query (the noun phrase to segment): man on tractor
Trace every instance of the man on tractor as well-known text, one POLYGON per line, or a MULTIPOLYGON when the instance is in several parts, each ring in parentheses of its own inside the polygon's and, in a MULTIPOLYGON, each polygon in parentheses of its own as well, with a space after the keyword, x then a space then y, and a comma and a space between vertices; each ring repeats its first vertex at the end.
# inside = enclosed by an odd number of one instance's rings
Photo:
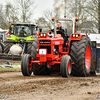
POLYGON ((20 34, 18 34, 19 36, 24 37, 26 36, 26 31, 25 33, 24 28, 23 26, 21 31, 20 29, 20 34))
MULTIPOLYGON (((61 22, 57 22, 57 26, 56 30, 57 34, 61 34, 61 35, 64 39, 64 43, 63 47, 66 47, 66 43, 68 39, 67 30, 67 29, 62 27, 61 22)), ((49 34, 51 34, 51 32, 54 32, 54 29, 49 29, 49 34)))

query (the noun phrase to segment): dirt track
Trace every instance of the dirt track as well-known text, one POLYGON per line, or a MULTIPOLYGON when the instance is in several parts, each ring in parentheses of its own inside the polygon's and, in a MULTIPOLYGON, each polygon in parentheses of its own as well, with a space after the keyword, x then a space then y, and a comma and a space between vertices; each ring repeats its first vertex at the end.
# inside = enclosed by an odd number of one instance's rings
MULTIPOLYGON (((96 99, 96 95, 99 94, 100 96, 100 76, 96 76, 82 77, 72 77, 72 76, 69 78, 63 78, 59 75, 43 76, 34 76, 34 75, 30 77, 26 77, 22 76, 21 72, 17 72, 12 72, 0 73, 0 94, 3 95, 8 95, 8 96, 7 100, 99 100, 100 98, 96 99)), ((2 100, 1 98, 0 100, 2 100)))

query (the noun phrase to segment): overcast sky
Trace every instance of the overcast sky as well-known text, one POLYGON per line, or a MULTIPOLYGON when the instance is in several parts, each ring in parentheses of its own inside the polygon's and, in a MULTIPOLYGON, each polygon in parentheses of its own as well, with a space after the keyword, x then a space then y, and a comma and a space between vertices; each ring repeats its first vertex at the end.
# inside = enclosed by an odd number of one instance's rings
MULTIPOLYGON (((37 5, 35 10, 34 17, 34 18, 41 17, 41 15, 42 15, 44 10, 47 9, 52 9, 53 7, 53 1, 55 0, 34 0, 36 1, 36 5, 37 5)), ((14 3, 14 0, 0 0, 0 4, 5 4, 6 1, 11 1, 9 2, 14 3)))
POLYGON ((52 9, 53 7, 53 0, 36 0, 37 8, 36 6, 35 13, 37 17, 37 14, 40 18, 42 13, 43 15, 43 11, 47 9, 52 9))

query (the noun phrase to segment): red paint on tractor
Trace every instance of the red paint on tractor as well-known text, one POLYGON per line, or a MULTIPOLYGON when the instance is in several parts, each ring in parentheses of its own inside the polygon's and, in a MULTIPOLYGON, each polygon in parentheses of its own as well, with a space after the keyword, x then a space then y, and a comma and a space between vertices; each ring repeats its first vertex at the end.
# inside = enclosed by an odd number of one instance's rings
POLYGON ((67 48, 65 48, 67 49, 63 48, 64 40, 61 36, 60 34, 56 34, 56 38, 52 37, 51 37, 46 33, 38 33, 38 53, 36 54, 37 60, 36 61, 32 60, 31 59, 31 64, 34 63, 36 63, 42 65, 51 65, 60 64, 61 63, 61 59, 63 56, 64 55, 69 55, 70 54, 70 50, 71 42, 75 40, 81 40, 82 36, 87 35, 85 34, 74 33, 72 34, 71 35, 69 39, 69 44, 66 45, 67 48), (55 50, 54 46, 58 46, 58 52, 55 56, 54 52, 54 48, 55 50), (40 55, 39 50, 42 49, 46 50, 46 54, 41 54, 40 55), (80 37, 75 37, 71 36, 74 34, 78 34, 79 36, 80 37), (50 47, 50 49, 45 48, 47 47, 50 47), (47 35, 42 35, 41 37, 41 34, 45 34, 47 35), (48 53, 48 49, 50 52, 51 53, 48 53), (43 42, 44 40, 44 44, 43 42))
POLYGON ((85 60, 86 69, 89 70, 91 61, 91 49, 89 45, 88 45, 86 49, 85 60))
POLYGON ((33 58, 31 58, 31 60, 29 62, 29 69, 31 72, 32 68, 32 64, 33 58))
POLYGON ((69 60, 68 69, 68 73, 70 73, 71 69, 71 62, 69 60))

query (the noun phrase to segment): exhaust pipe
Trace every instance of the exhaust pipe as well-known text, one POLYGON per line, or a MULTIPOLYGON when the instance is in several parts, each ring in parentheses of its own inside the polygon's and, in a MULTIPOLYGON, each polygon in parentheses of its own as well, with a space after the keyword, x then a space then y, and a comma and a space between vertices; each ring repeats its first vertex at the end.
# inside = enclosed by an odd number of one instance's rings
POLYGON ((56 38, 56 21, 54 17, 52 17, 52 21, 54 22, 54 38, 56 38))

